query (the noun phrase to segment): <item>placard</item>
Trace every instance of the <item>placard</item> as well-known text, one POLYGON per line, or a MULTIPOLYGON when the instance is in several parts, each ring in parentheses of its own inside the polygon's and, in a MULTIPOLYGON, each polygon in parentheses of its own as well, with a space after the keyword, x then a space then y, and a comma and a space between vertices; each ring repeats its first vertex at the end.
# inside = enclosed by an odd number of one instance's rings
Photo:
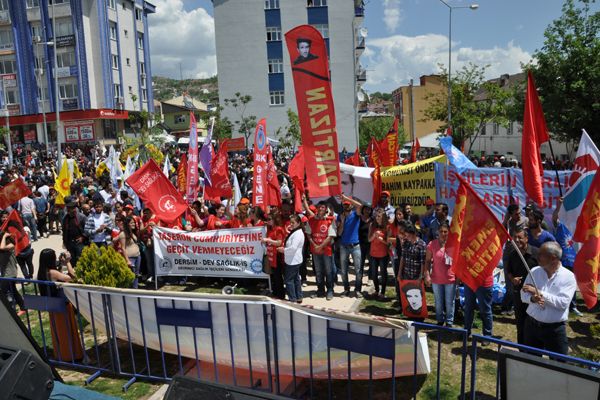
POLYGON ((261 241, 266 235, 266 227, 256 227, 233 229, 222 229, 198 232, 189 232, 159 227, 155 227, 153 231, 153 240, 155 255, 155 270, 157 276, 203 276, 268 279, 268 275, 263 272, 263 260, 265 249, 261 241))

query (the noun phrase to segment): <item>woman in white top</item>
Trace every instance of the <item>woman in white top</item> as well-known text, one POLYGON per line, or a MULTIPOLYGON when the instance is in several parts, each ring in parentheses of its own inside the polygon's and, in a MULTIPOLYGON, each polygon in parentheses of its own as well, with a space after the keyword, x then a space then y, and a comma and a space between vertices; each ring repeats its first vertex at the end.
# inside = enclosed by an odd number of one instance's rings
POLYGON ((305 237, 302 228, 301 218, 295 214, 290 216, 290 223, 289 227, 290 231, 284 242, 284 246, 278 248, 278 251, 284 254, 284 260, 285 264, 284 271, 284 278, 288 300, 293 302, 302 303, 303 296, 302 291, 301 281, 299 273, 300 267, 303 262, 303 249, 305 237))

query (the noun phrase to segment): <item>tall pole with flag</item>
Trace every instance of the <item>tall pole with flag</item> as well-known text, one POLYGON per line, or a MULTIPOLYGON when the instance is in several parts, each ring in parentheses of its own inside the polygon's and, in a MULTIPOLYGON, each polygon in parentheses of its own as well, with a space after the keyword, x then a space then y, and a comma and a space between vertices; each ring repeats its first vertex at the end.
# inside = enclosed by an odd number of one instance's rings
POLYGON ((188 204, 192 204, 196 199, 198 191, 198 160, 199 156, 198 152, 197 125, 193 112, 190 112, 190 131, 187 158, 186 191, 186 199, 188 204))

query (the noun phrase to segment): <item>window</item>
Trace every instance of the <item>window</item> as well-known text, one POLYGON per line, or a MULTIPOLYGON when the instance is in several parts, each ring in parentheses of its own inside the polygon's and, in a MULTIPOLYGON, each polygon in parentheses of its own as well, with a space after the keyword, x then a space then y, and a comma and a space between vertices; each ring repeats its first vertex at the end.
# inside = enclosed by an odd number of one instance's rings
POLYGON ((509 123, 507 127, 507 135, 513 135, 514 133, 513 126, 513 122, 509 122, 509 123))
POLYGON ((327 0, 307 0, 307 7, 316 7, 327 6, 327 0))
POLYGON ((148 101, 147 96, 147 89, 142 89, 142 101, 146 102, 148 101))
POLYGON ((184 123, 186 122, 186 116, 181 114, 177 115, 174 115, 174 122, 175 124, 184 123))
POLYGON ((126 65, 129 66, 130 66, 130 58, 126 58, 126 65))
POLYGON ((265 0, 265 9, 280 9, 279 0, 265 0))
POLYGON ((125 2, 122 2, 122 9, 125 10, 127 9, 126 4, 125 2))
POLYGON ((143 76, 140 80, 141 87, 144 88, 146 87, 146 78, 144 77, 143 76))
POLYGON ((115 99, 122 97, 121 87, 120 84, 113 84, 113 91, 115 99))
POLYGON ((267 37, 267 41, 281 41, 281 28, 279 27, 267 27, 266 29, 267 37))
POLYGON ((113 55, 115 54, 111 55, 112 63, 112 68, 115 69, 119 70, 119 59, 118 55, 113 55))
POLYGON ((68 67, 76 65, 75 58, 75 52, 73 50, 69 51, 60 53, 57 54, 57 61, 58 67, 68 67))
POLYGON ((316 24, 312 26, 319 31, 323 37, 324 38, 328 38, 329 36, 328 24, 316 24))
POLYGON ((138 49, 144 49, 144 37, 143 33, 138 33, 137 39, 138 45, 138 49))
POLYGON ((495 123, 492 125, 493 131, 493 135, 498 135, 499 133, 499 124, 495 123))
POLYGON ((48 87, 43 87, 43 88, 38 86, 38 100, 40 101, 44 101, 49 99, 48 91, 48 87))
POLYGON ((117 40, 117 28, 116 23, 112 22, 110 22, 110 39, 115 40, 117 40))
POLYGON ((284 92, 282 91, 271 91, 270 94, 270 105, 283 105, 284 103, 284 92))
POLYGON ((487 134, 488 126, 486 125, 484 125, 482 129, 481 135, 485 135, 487 134))
POLYGON ((77 98, 78 94, 78 86, 76 82, 71 83, 59 84, 59 93, 60 99, 66 99, 77 98))
POLYGON ((142 9, 138 8, 135 8, 135 19, 139 21, 142 21, 143 13, 142 9))
POLYGON ((268 62, 268 72, 271 73, 283 73, 283 60, 281 59, 269 59, 268 62))
POLYGON ((44 61, 43 57, 35 57, 34 59, 34 63, 35 69, 39 69, 43 68, 44 62, 44 61))
POLYGON ((112 9, 116 9, 116 7, 115 0, 108 0, 108 7, 112 9))
MULTIPOLYGON (((41 26, 40 24, 31 24, 31 31, 32 37, 34 37, 39 36, 40 38, 42 37, 41 26)), ((1 5, 1 0, 0 3, 1 5)))
POLYGON ((7 104, 19 104, 18 97, 18 93, 16 89, 6 89, 6 100, 7 104))
POLYGON ((13 41, 11 29, 3 29, 1 30, 0 31, 0 48, 3 49, 13 48, 13 41))
POLYGON ((8 4, 8 0, 0 0, 0 11, 8 11, 9 9, 8 4))
POLYGON ((145 70, 145 64, 144 62, 140 62, 140 74, 145 75, 146 71, 145 70))
POLYGON ((32 8, 39 7, 39 0, 27 0, 26 3, 26 7, 28 8, 32 8))
POLYGON ((68 0, 49 0, 49 4, 62 4, 67 3, 70 1, 68 0))
POLYGON ((124 31, 124 37, 127 38, 128 38, 128 31, 126 28, 124 31))
POLYGON ((73 27, 72 22, 70 19, 66 19, 60 20, 57 19, 56 24, 56 36, 65 36, 72 35, 74 31, 73 32, 73 27))
POLYGON ((0 74, 8 74, 15 73, 16 69, 16 61, 13 59, 6 59, 0 58, 0 74))

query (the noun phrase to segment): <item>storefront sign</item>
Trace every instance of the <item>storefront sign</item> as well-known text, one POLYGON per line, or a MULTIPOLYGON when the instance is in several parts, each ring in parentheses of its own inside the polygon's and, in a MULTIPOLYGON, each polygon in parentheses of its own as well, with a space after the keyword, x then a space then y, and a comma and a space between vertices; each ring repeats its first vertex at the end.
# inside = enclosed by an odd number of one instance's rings
POLYGON ((74 46, 75 44, 75 36, 73 35, 67 35, 63 36, 58 36, 56 39, 56 46, 60 48, 61 47, 74 46))
POLYGON ((12 88, 17 87, 17 79, 16 74, 2 74, 4 75, 0 75, 2 77, 3 83, 5 88, 12 88))
POLYGON ((62 100, 63 106, 63 111, 75 110, 78 109, 78 99, 76 98, 72 98, 70 99, 66 99, 62 100))

